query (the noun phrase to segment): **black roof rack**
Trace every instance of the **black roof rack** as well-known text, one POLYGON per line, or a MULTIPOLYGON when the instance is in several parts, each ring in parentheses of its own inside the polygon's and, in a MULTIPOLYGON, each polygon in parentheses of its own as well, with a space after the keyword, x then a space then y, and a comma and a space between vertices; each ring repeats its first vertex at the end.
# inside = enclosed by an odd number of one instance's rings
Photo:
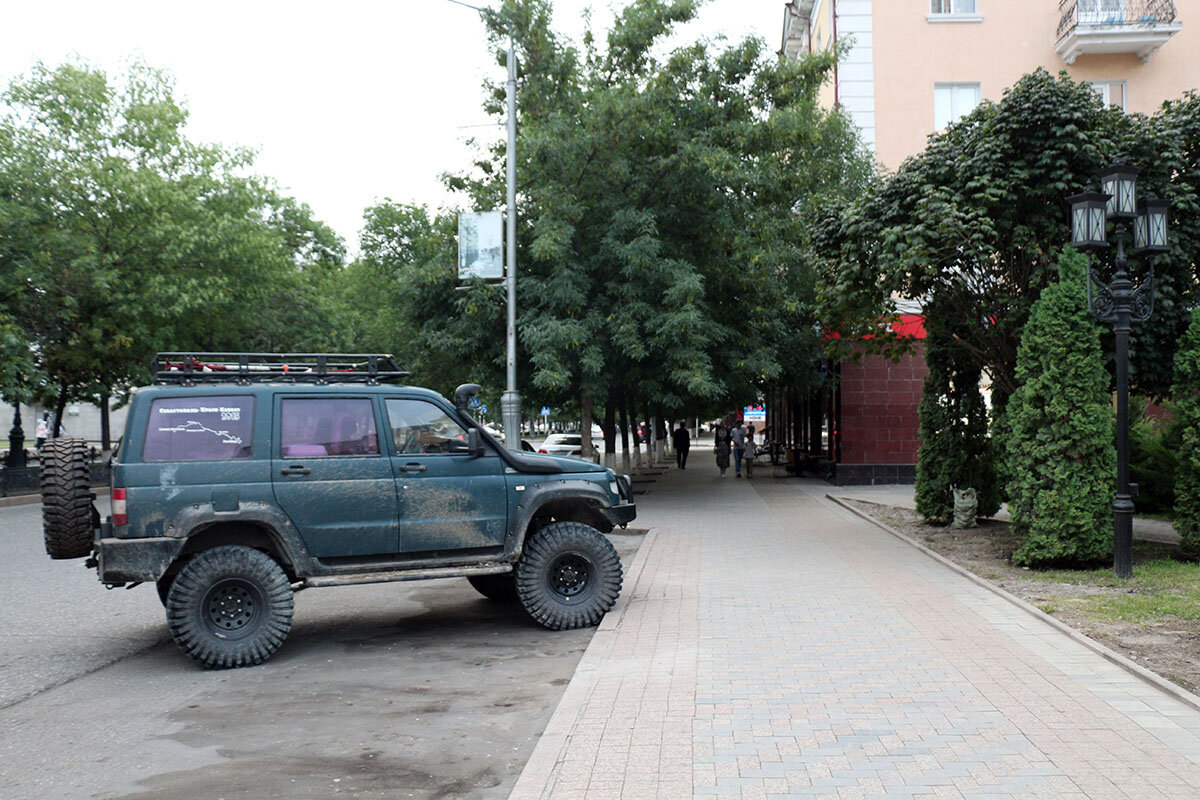
POLYGON ((153 382, 161 384, 193 385, 203 383, 234 383, 245 385, 253 383, 280 382, 323 384, 336 383, 362 383, 370 385, 401 380, 411 374, 399 368, 392 354, 358 354, 228 353, 164 352, 157 354, 152 362, 153 382))

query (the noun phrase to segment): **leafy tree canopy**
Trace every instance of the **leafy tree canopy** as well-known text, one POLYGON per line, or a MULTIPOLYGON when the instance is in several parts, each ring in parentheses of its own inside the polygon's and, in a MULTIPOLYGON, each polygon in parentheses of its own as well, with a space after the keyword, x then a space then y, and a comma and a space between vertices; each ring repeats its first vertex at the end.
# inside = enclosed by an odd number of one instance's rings
POLYGON ((194 143, 185 136, 186 113, 167 74, 136 62, 120 82, 86 65, 38 66, 8 88, 0 124, 0 309, 6 328, 32 360, 31 368, 0 386, 6 398, 21 400, 48 389, 58 392, 60 407, 69 397, 94 398, 145 380, 149 356, 158 349, 242 349, 320 345, 331 337, 313 287, 341 266, 344 246, 304 205, 280 195, 269 182, 249 175, 253 160, 250 151, 194 143))
MULTIPOLYGON (((846 117, 820 109, 816 93, 834 64, 834 55, 817 56, 797 64, 777 59, 756 39, 730 45, 697 43, 663 54, 663 40, 675 25, 695 16, 696 2, 636 0, 623 9, 602 45, 590 31, 579 49, 564 43, 550 27, 550 3, 545 0, 511 0, 487 17, 501 59, 511 29, 520 63, 518 164, 520 373, 524 396, 563 402, 588 398, 607 405, 619 394, 639 410, 650 404, 683 413, 749 398, 766 382, 804 382, 819 356, 812 276, 804 256, 807 210, 819 197, 852 198, 870 178, 871 168, 846 117)), ((409 207, 386 204, 370 211, 363 241, 364 268, 404 271, 395 290, 407 294, 400 307, 421 346, 411 356, 427 370, 459 366, 468 374, 503 377, 503 292, 480 283, 454 293, 453 254, 433 245, 416 255, 408 247, 429 233, 448 236, 450 222, 409 207)), ((481 154, 471 174, 448 176, 449 186, 466 194, 476 209, 504 207, 504 141, 481 154)), ((502 115, 503 85, 492 87, 485 108, 502 115)))
MULTIPOLYGON (((1152 190, 1172 200, 1173 251, 1160 262, 1155 320, 1135 330, 1133 374, 1135 389, 1154 396, 1168 393, 1173 344, 1187 324, 1185 309, 1196 286, 1196 258, 1200 235, 1200 100, 1192 93, 1150 117, 1104 108, 1090 87, 1040 69, 1022 78, 996 103, 985 102, 967 117, 931 137, 926 151, 911 158, 863 199, 824 210, 816 239, 823 318, 844 334, 872 334, 871 345, 885 350, 904 345, 878 331, 878 321, 894 312, 896 298, 938 299, 938 306, 963 326, 954 341, 991 374, 999 404, 1017 387, 1015 371, 1019 338, 1035 300, 1052 280, 1057 257, 1070 238, 1063 196, 1095 184, 1095 172, 1118 156, 1149 169, 1142 173, 1139 191, 1152 190)), ((1112 252, 1096 256, 1104 273, 1112 252)))

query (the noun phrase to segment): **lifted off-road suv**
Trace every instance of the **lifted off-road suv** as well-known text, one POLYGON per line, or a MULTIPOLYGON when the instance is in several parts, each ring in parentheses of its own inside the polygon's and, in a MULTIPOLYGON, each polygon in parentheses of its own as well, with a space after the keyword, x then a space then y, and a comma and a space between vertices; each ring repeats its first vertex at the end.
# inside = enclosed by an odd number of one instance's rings
POLYGON ((154 360, 155 385, 134 391, 123 438, 111 466, 112 517, 101 523, 88 490, 85 447, 70 438, 46 442, 43 473, 46 550, 55 558, 85 558, 108 587, 156 583, 171 634, 184 653, 207 668, 237 667, 260 663, 281 646, 291 627, 294 592, 301 588, 462 576, 489 599, 517 599, 538 623, 555 630, 592 626, 613 606, 621 587, 622 567, 604 533, 635 518, 630 478, 577 459, 513 452, 496 443, 466 410, 478 386, 460 386, 453 404, 431 391, 395 383, 405 375, 388 355, 163 354, 154 360))

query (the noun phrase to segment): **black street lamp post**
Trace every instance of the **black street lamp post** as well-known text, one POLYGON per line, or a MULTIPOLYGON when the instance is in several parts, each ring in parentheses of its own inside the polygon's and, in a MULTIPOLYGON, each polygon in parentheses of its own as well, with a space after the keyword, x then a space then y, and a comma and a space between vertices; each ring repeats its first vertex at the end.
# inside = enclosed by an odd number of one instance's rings
POLYGON ((1132 323, 1147 321, 1153 312, 1154 255, 1167 251, 1167 202, 1150 195, 1140 204, 1135 201, 1137 168, 1117 163, 1099 173, 1103 193, 1085 192, 1066 198, 1071 207, 1072 245, 1082 248, 1107 246, 1106 225, 1110 219, 1116 221, 1117 249, 1113 279, 1106 286, 1095 270, 1089 267, 1087 286, 1089 309, 1098 320, 1112 324, 1115 336, 1115 357, 1117 392, 1117 451, 1118 459, 1117 492, 1113 503, 1114 521, 1114 572, 1122 579, 1132 578, 1132 527, 1134 507, 1129 479, 1129 413, 1128 406, 1129 372, 1128 342, 1132 323), (1133 220, 1134 246, 1132 254, 1149 254, 1149 275, 1136 286, 1126 272, 1125 222, 1133 220))
POLYGON ((9 451, 5 466, 10 469, 21 469, 26 467, 26 456, 24 448, 25 439, 20 414, 20 404, 14 402, 13 426, 10 431, 9 440, 9 451))

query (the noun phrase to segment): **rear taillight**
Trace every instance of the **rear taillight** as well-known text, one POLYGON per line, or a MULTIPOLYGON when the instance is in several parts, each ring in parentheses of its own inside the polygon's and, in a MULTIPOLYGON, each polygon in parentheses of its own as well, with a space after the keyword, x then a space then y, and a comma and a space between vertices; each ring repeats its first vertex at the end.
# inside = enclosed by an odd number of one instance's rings
POLYGON ((112 519, 114 526, 123 526, 128 524, 126 497, 126 489, 122 488, 120 489, 113 489, 111 493, 112 519))
POLYGON ((544 454, 548 454, 548 452, 546 449, 542 448, 543 449, 539 449, 538 452, 544 454))
POLYGON ((574 455, 579 455, 583 454, 581 449, 577 450, 573 450, 571 454, 574 455))

